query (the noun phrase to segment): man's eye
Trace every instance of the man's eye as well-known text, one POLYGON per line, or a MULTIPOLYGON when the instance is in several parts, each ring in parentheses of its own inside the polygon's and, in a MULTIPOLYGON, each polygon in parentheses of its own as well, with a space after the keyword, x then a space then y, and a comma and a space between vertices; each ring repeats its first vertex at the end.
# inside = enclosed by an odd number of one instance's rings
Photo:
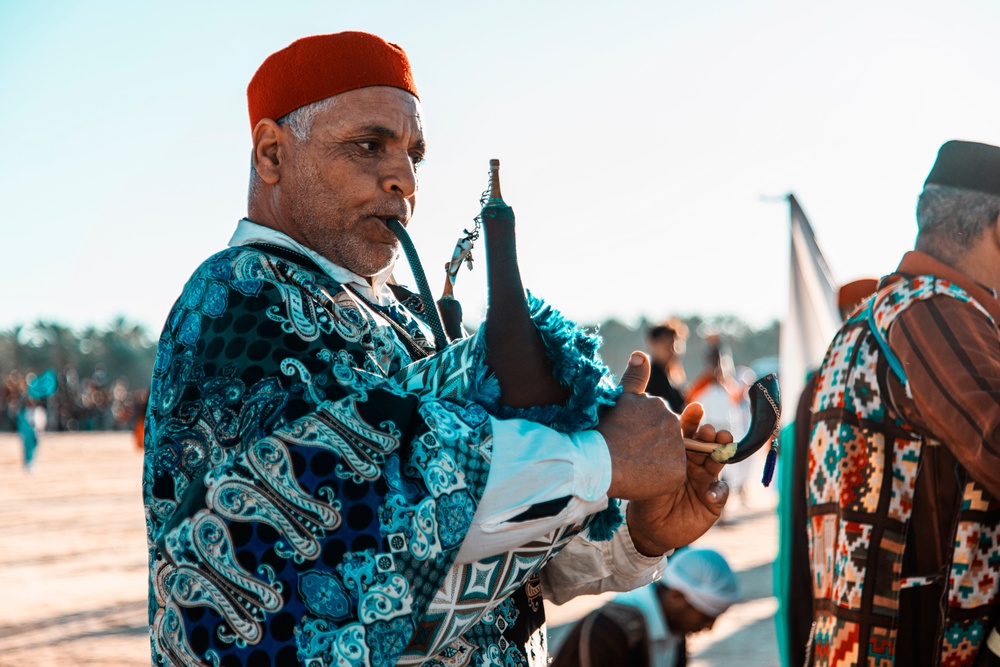
POLYGON ((415 154, 411 155, 411 159, 414 169, 418 168, 424 161, 424 154, 415 154))
POLYGON ((357 142, 359 146, 365 150, 370 152, 374 152, 378 150, 380 146, 379 142, 375 140, 366 140, 357 142))

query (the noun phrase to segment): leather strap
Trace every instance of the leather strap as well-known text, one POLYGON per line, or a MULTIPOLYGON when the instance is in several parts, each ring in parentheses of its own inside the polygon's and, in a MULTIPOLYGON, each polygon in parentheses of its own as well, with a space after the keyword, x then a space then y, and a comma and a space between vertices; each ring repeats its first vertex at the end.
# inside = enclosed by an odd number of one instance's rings
POLYGON ((256 242, 247 244, 241 247, 250 247, 306 267, 322 273, 322 269, 317 263, 307 256, 297 251, 277 245, 263 242, 256 242))
POLYGON ((399 240, 405 253, 418 288, 421 299, 424 305, 425 318, 433 333, 435 341, 435 347, 439 351, 445 348, 448 342, 435 301, 432 296, 421 264, 415 248, 405 228, 400 221, 394 218, 389 218, 386 222, 387 226, 393 231, 399 240))

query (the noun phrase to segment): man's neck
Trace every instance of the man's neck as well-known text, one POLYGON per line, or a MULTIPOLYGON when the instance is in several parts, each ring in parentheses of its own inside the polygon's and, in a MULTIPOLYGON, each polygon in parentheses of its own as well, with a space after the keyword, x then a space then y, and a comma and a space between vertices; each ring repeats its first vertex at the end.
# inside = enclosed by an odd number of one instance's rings
POLYGON ((242 220, 230 241, 230 245, 243 245, 249 242, 266 242, 288 247, 304 254, 315 262, 334 279, 342 283, 353 283, 362 288, 362 294, 382 304, 384 299, 389 298, 389 293, 384 284, 391 279, 392 266, 375 276, 363 277, 327 259, 317 252, 278 229, 248 217, 242 220))
POLYGON ((266 194, 251 197, 248 203, 247 219, 259 225, 278 231, 301 245, 307 245, 298 233, 294 225, 290 224, 283 216, 279 215, 274 204, 273 197, 266 194))
POLYGON ((1000 293, 1000 249, 991 236, 977 244, 952 264, 954 268, 982 285, 1000 293))

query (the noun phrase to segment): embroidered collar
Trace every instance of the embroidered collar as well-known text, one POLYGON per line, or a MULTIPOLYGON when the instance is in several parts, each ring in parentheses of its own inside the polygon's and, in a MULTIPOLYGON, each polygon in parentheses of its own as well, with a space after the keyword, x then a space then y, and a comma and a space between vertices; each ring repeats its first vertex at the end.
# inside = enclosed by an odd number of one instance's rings
POLYGON ((994 290, 977 282, 968 276, 930 256, 917 250, 905 253, 897 269, 897 273, 913 276, 929 274, 948 280, 965 290, 991 314, 996 322, 1000 322, 1000 303, 994 290))
POLYGON ((387 284, 394 267, 394 263, 372 278, 371 284, 366 278, 359 276, 351 271, 332 262, 313 250, 295 241, 283 233, 243 217, 239 222, 235 231, 228 244, 231 247, 246 245, 253 243, 271 244, 301 253, 313 261, 321 270, 340 284, 350 285, 371 302, 381 305, 389 305, 396 301, 387 284))

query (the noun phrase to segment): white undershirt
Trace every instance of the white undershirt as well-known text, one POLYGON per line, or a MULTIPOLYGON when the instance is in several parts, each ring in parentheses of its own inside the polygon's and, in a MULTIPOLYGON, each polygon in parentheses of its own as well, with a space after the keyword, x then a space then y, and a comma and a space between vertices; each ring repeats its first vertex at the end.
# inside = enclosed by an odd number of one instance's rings
MULTIPOLYGON (((457 556, 457 563, 470 563, 511 550, 606 508, 611 480, 611 459, 604 437, 594 429, 567 435, 535 423, 517 419, 503 420, 491 418, 493 438, 492 460, 486 486, 470 527, 457 556), (511 521, 533 505, 567 497, 571 498, 559 514, 520 522, 511 521)), ((578 594, 630 589, 658 578, 665 559, 644 557, 636 551, 624 525, 610 542, 592 543, 581 537, 574 540, 549 565, 556 565, 545 587, 558 590, 556 597, 568 599, 578 594)), ((228 243, 231 247, 255 243, 268 243, 305 254, 336 282, 349 284, 367 298, 383 305, 396 302, 386 283, 392 272, 391 266, 373 278, 372 282, 336 264, 278 231, 243 219, 228 243)))

